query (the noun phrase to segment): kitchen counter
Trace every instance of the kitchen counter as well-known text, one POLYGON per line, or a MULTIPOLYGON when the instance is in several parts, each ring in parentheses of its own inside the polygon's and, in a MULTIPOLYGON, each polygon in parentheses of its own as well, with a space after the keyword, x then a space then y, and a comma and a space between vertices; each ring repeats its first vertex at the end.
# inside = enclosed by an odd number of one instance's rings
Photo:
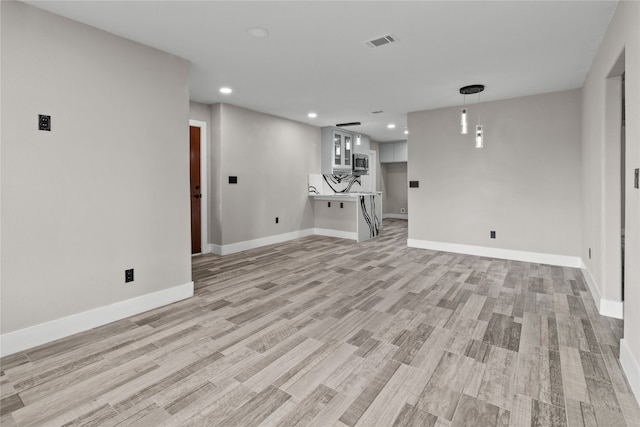
POLYGON ((351 199, 355 199, 359 196, 365 196, 376 195, 381 196, 382 192, 374 192, 376 193, 368 192, 354 192, 350 193, 345 193, 323 194, 309 194, 316 200, 332 200, 351 199))
POLYGON ((309 194, 313 200, 314 218, 314 226, 316 234, 351 239, 360 242, 374 238, 380 234, 382 213, 381 192, 372 193, 360 192, 353 193, 317 194, 309 194))

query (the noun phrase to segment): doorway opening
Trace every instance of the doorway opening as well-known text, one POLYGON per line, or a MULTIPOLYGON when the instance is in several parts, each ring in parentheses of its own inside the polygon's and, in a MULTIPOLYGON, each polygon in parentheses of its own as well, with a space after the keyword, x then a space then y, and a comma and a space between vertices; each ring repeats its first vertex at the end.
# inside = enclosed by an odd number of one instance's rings
POLYGON ((602 298, 611 302, 610 307, 614 309, 606 315, 624 319, 624 310, 625 222, 625 215, 626 203, 625 197, 626 187, 625 179, 626 175, 625 112, 625 89, 624 85, 625 65, 625 54, 623 50, 606 77, 605 94, 605 126, 603 193, 603 203, 601 236, 603 244, 603 255, 601 260, 602 278, 602 298))
POLYGON ((190 195, 191 217, 191 249, 192 255, 208 253, 210 252, 208 241, 208 186, 207 172, 208 168, 207 155, 207 139, 206 122, 195 120, 189 120, 190 164, 190 195))
POLYGON ((625 289, 625 212, 626 202, 625 193, 626 187, 625 182, 626 170, 625 166, 626 158, 626 145, 625 106, 625 74, 623 71, 621 78, 621 139, 620 137, 621 145, 620 167, 621 195, 621 299, 624 303, 625 289))

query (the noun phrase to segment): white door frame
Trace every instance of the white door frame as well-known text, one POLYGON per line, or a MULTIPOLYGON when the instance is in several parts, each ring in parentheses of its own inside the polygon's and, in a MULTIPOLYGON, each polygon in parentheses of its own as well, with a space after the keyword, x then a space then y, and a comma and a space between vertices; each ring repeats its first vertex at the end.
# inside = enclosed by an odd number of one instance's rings
POLYGON ((210 251, 208 240, 208 183, 207 179, 208 175, 207 140, 207 128, 206 123, 207 122, 189 119, 189 126, 192 126, 200 128, 200 161, 201 183, 201 253, 209 253, 210 251))

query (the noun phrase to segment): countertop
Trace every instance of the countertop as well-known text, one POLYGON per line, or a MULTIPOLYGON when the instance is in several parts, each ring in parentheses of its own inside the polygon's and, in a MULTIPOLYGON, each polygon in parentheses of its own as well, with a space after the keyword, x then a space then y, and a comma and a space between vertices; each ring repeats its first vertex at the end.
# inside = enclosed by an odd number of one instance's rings
POLYGON ((378 191, 379 192, 355 192, 345 193, 323 194, 324 195, 316 194, 310 194, 309 196, 317 200, 355 200, 358 196, 365 195, 376 195, 381 196, 382 192, 378 191))

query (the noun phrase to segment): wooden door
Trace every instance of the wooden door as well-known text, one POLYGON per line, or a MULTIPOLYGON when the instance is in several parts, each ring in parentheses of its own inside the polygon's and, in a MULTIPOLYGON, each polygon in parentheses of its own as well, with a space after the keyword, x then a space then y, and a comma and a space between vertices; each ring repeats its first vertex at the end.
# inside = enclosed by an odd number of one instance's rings
POLYGON ((191 216, 191 242, 192 254, 201 252, 201 197, 202 199, 201 188, 200 137, 200 127, 190 126, 190 182, 191 216))

